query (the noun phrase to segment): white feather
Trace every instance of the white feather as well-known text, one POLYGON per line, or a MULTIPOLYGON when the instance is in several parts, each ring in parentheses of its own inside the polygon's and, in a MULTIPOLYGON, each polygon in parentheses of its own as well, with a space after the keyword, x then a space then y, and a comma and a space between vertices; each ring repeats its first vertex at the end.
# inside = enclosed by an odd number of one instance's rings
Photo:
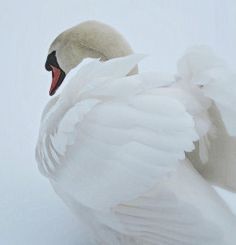
MULTIPOLYGON (((91 230, 91 235, 98 244, 123 244, 214 245, 235 245, 236 239, 233 230, 236 226, 234 217, 214 191, 200 176, 186 159, 185 154, 194 150, 194 142, 200 142, 200 157, 204 163, 208 161, 211 133, 214 126, 209 111, 213 103, 223 105, 219 91, 221 82, 216 82, 216 94, 208 83, 204 82, 204 89, 200 89, 196 79, 201 71, 213 68, 209 64, 203 65, 200 56, 194 53, 194 63, 189 56, 181 61, 179 79, 175 81, 173 76, 165 76, 155 73, 126 76, 142 57, 137 55, 114 59, 103 63, 95 61, 84 66, 70 82, 58 98, 49 103, 43 116, 36 153, 41 172, 49 178, 56 191, 68 205, 91 230)), ((230 131, 234 130, 230 120, 234 118, 227 111, 222 117, 230 131)), ((209 57, 207 61, 212 62, 215 68, 222 64, 209 57)), ((231 97, 229 101, 235 101, 231 97)))

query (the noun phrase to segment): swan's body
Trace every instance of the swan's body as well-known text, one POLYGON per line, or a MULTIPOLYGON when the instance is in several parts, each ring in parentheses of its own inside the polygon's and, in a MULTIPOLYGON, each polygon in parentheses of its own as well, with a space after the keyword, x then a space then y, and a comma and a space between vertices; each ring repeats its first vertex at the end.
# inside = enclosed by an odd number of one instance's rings
MULTIPOLYGON (((236 245, 236 221, 234 216, 214 190, 193 167, 197 168, 206 178, 224 187, 236 189, 235 153, 232 149, 235 145, 236 125, 235 100, 235 78, 209 50, 198 48, 191 51, 179 61, 179 73, 176 79, 153 73, 139 74, 126 76, 137 72, 136 66, 143 56, 131 55, 132 51, 126 42, 119 35, 115 57, 105 49, 93 52, 90 44, 94 45, 96 38, 100 40, 98 46, 104 46, 103 31, 91 36, 89 32, 85 35, 83 31, 92 27, 97 30, 105 25, 95 22, 89 22, 78 27, 71 29, 54 41, 49 53, 56 51, 59 55, 56 66, 66 73, 84 58, 89 56, 98 58, 107 51, 105 60, 120 56, 127 56, 103 62, 96 60, 82 67, 75 77, 71 80, 60 94, 49 102, 43 113, 36 154, 41 172, 49 178, 55 190, 84 224, 93 240, 97 244, 106 244, 205 245, 236 245), (80 35, 85 36, 87 46, 84 51, 79 43, 77 58, 74 43, 80 35), (72 48, 74 57, 67 61, 63 57, 71 57, 70 49, 60 43, 65 43, 72 48), (192 152, 185 158, 185 152, 192 152), (194 145, 199 146, 193 153, 194 145), (71 34, 73 42, 69 42, 71 34)), ((116 39, 113 40, 115 50, 116 39)))

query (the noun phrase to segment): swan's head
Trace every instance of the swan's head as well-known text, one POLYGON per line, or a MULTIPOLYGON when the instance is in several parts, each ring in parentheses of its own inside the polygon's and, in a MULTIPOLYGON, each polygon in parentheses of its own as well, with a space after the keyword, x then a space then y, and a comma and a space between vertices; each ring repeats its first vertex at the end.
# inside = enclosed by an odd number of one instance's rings
MULTIPOLYGON (((87 21, 78 25, 67 30, 59 35, 52 43, 49 50, 45 66, 46 70, 51 71, 52 73, 52 80, 51 87, 49 93, 52 96, 60 86, 65 78, 69 71, 75 67, 85 58, 99 58, 104 61, 112 58, 130 55, 133 53, 132 50, 126 40, 115 30, 109 26, 99 22, 95 21, 87 21)), ((133 72, 133 73, 137 72, 137 67, 133 72)))

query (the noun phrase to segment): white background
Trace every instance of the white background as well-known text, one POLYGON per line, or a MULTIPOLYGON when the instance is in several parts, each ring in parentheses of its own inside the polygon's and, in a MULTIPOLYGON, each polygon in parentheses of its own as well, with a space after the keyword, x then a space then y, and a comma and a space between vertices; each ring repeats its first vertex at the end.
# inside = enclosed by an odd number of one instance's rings
MULTIPOLYGON (((100 20, 113 26, 122 32, 127 38, 136 52, 150 55, 141 63, 141 70, 156 70, 174 72, 177 59, 182 55, 188 46, 203 44, 209 45, 235 69, 236 61, 236 0, 230 0, 128 0, 104 0, 96 1, 92 0, 38 1, 1 1, 0 30, 0 52, 1 56, 0 69, 0 167, 0 244, 7 245, 39 245, 43 244, 72 245, 83 244, 79 228, 74 218, 52 190, 47 180, 39 174, 34 157, 34 151, 41 112, 45 104, 49 100, 48 91, 52 76, 43 69, 49 45, 56 35, 65 29, 88 19, 100 20)), ((224 197, 234 210, 236 210, 236 196, 226 192, 222 192, 224 197)))

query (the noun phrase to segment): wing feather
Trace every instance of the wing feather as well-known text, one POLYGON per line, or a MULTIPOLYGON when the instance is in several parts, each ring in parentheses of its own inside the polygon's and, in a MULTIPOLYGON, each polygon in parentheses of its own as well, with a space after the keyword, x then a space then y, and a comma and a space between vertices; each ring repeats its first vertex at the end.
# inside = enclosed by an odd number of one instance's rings
MULTIPOLYGON (((195 245, 232 244, 224 242, 234 240, 232 227, 236 227, 229 211, 213 191, 194 171, 189 165, 181 164, 180 160, 185 160, 185 153, 194 150, 194 142, 199 141, 201 150, 200 154, 202 159, 207 159, 209 143, 208 136, 212 123, 208 114, 208 110, 212 104, 210 99, 203 96, 203 92, 195 86, 187 86, 180 82, 173 83, 172 79, 168 77, 155 80, 155 75, 139 75, 124 77, 136 64, 140 60, 139 56, 132 56, 103 63, 96 61, 84 68, 66 89, 60 97, 49 104, 44 113, 36 154, 43 173, 50 178, 55 190, 70 203, 74 203, 74 207, 77 212, 80 206, 91 212, 91 216, 102 226, 126 236, 133 241, 137 240, 137 244, 195 245), (92 82, 87 86, 85 82, 92 82), (78 87, 80 92, 74 90, 78 87), (122 91, 123 87, 128 89, 122 91), (92 73, 90 77, 88 71, 92 73)), ((195 67, 196 63, 190 66, 184 63, 181 71, 183 75, 189 78, 193 73, 186 71, 183 67, 195 67)), ((218 68, 222 63, 214 61, 214 68, 218 68)), ((219 96, 216 102, 223 99, 219 96)))
MULTIPOLYGON (((201 122, 198 128, 202 129, 205 128, 200 136, 199 147, 199 154, 201 159, 205 159, 203 166, 198 160, 197 154, 192 154, 191 160, 204 177, 214 183, 222 187, 236 191, 236 163, 235 159, 236 133, 236 74, 231 71, 210 49, 199 47, 188 51, 186 55, 181 59, 178 66, 179 70, 179 74, 183 82, 199 86, 203 94, 212 101, 211 106, 205 106, 205 117, 201 117, 201 122)), ((199 114, 193 119, 199 120, 199 114)), ((202 111, 204 112, 204 107, 202 111)))
MULTIPOLYGON (((100 102, 92 107, 84 116, 82 120, 77 120, 76 124, 71 121, 67 124, 63 123, 59 125, 56 135, 61 135, 60 142, 62 142, 63 137, 68 137, 68 132, 72 131, 75 136, 72 143, 64 140, 66 152, 62 151, 64 166, 63 171, 68 171, 68 175, 75 176, 71 179, 76 181, 76 191, 78 200, 85 205, 98 209, 107 208, 116 205, 122 201, 132 199, 150 188, 167 174, 175 169, 179 160, 185 158, 185 151, 190 151, 194 149, 193 141, 197 140, 197 135, 194 126, 194 122, 181 103, 174 99, 164 96, 140 95, 138 94, 127 98, 127 101, 110 100, 110 101, 100 102), (125 183, 125 188, 120 188, 120 183, 125 183), (146 160, 141 153, 149 156, 146 160), (64 129, 65 124, 72 129, 64 129), (116 195, 112 195, 115 191, 116 195)), ((75 113, 80 105, 78 102, 70 111, 75 113)), ((65 117, 70 116, 68 112, 65 117)))

